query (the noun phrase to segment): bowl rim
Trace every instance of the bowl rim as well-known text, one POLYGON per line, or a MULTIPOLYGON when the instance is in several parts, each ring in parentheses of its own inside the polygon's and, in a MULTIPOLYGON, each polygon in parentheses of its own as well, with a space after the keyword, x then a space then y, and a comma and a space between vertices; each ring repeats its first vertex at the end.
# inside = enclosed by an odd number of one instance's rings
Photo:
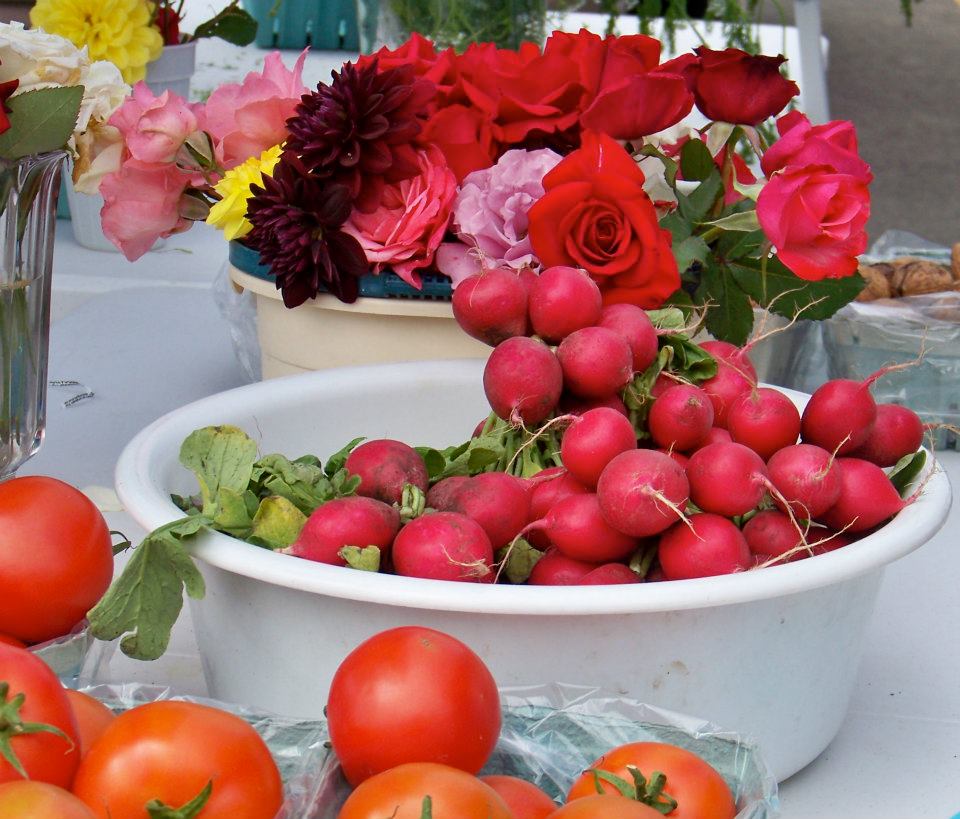
MULTIPOLYGON (((928 461, 924 474, 933 472, 919 498, 878 531, 839 550, 789 564, 723 576, 645 584, 578 587, 574 597, 568 587, 492 585, 429 580, 363 572, 277 554, 218 532, 206 531, 191 540, 188 550, 199 560, 213 567, 263 582, 305 592, 399 607, 440 609, 461 612, 566 616, 670 611, 738 604, 801 593, 851 580, 905 556, 931 538, 944 524, 952 502, 951 486, 943 469, 928 461)), ((294 375, 251 384, 209 396, 167 413, 137 434, 122 451, 115 472, 117 493, 130 515, 148 531, 183 516, 159 482, 152 468, 175 457, 184 438, 195 428, 224 422, 223 416, 242 410, 255 415, 259 406, 281 405, 286 397, 302 401, 306 393, 355 394, 375 384, 380 391, 425 378, 463 380, 478 378, 484 362, 472 358, 345 367, 294 375)), ((808 396, 786 388, 776 387, 802 406, 808 396)))

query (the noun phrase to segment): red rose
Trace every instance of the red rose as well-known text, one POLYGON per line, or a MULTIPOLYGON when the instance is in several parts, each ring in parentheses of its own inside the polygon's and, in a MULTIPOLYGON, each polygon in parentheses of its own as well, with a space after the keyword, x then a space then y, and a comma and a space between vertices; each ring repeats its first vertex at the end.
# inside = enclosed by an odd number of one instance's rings
POLYGON ((661 45, 655 38, 644 35, 610 36, 603 38, 582 28, 577 34, 554 31, 545 43, 544 54, 550 56, 563 56, 576 64, 580 73, 580 81, 586 92, 584 107, 588 107, 598 93, 617 85, 624 80, 637 74, 643 74, 658 67, 661 45))
POLYGON ((601 93, 584 113, 581 119, 583 127, 605 133, 617 139, 629 140, 659 132, 677 123, 689 113, 693 105, 693 99, 683 78, 677 74, 665 74, 655 71, 629 77, 601 93))
POLYGON ((777 126, 781 137, 764 154, 761 161, 762 170, 769 177, 778 171, 788 167, 800 167, 817 164, 830 166, 837 172, 849 174, 868 184, 873 179, 870 167, 859 155, 855 127, 850 121, 835 121, 821 125, 812 126, 807 117, 795 110, 778 119, 777 126))
POLYGON ((680 279, 672 252, 670 234, 659 227, 653 203, 643 189, 644 175, 630 155, 612 137, 585 130, 580 149, 570 154, 544 177, 545 195, 531 207, 529 214, 529 235, 534 251, 544 266, 567 265, 580 267, 588 271, 603 291, 605 302, 629 301, 646 308, 657 307, 680 286, 680 279))
POLYGON ((15 79, 0 83, 0 135, 11 127, 10 121, 7 115, 11 110, 5 104, 7 99, 15 92, 19 84, 19 79, 15 79))
POLYGON ((762 190, 757 201, 757 214, 763 231, 776 249, 780 261, 802 279, 813 281, 829 278, 837 278, 853 274, 858 266, 857 256, 865 250, 867 242, 865 227, 870 211, 870 200, 866 182, 850 174, 839 173, 829 166, 814 165, 787 169, 771 177, 762 190))
POLYGON ((429 110, 432 111, 447 104, 449 96, 456 86, 457 74, 455 65, 456 55, 452 48, 446 50, 438 54, 432 42, 418 33, 414 33, 403 45, 391 50, 385 46, 373 54, 360 56, 355 63, 358 68, 362 68, 376 60, 380 72, 407 65, 412 66, 416 77, 430 80, 437 88, 437 98, 430 103, 429 110))
POLYGON ((443 152, 450 168, 456 176, 458 185, 470 172, 492 166, 497 154, 497 148, 492 136, 491 126, 488 117, 481 111, 461 105, 451 105, 438 111, 427 122, 418 138, 418 143, 424 146, 435 145, 443 152))
POLYGON ((522 144, 531 134, 551 134, 564 131, 577 124, 584 93, 579 68, 573 60, 561 55, 542 55, 534 44, 524 43, 518 52, 504 50, 498 51, 498 64, 494 73, 499 97, 494 123, 494 137, 506 146, 522 144))
POLYGON ((731 47, 718 52, 703 46, 694 49, 699 59, 687 65, 684 73, 693 91, 698 109, 710 120, 754 126, 782 110, 799 91, 796 83, 785 78, 779 70, 785 59, 782 55, 777 57, 754 55, 731 47))

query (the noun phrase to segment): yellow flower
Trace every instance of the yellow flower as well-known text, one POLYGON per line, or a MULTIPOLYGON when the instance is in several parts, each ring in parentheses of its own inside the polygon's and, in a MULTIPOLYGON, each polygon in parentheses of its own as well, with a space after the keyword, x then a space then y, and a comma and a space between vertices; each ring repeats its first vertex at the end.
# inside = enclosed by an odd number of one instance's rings
POLYGON ((282 153, 282 146, 278 145, 265 151, 258 157, 252 157, 243 163, 226 172, 223 178, 214 186, 221 199, 211 207, 206 223, 222 229, 227 240, 233 240, 241 237, 252 231, 252 225, 246 218, 247 202, 251 195, 251 184, 262 185, 264 173, 270 176, 282 153))
POLYGON ((163 40, 159 31, 152 24, 152 5, 145 0, 38 0, 30 12, 31 25, 66 38, 79 47, 87 46, 91 60, 107 60, 119 67, 126 82, 133 83, 145 77, 147 63, 159 57, 163 47, 163 40))

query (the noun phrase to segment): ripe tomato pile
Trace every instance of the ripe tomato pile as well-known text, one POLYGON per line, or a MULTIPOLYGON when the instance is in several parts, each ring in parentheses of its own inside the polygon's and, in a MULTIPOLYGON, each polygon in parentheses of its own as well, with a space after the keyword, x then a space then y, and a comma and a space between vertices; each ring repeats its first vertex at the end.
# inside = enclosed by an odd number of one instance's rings
POLYGON ((675 746, 653 742, 634 742, 608 751, 585 772, 571 771, 572 784, 562 807, 533 784, 511 776, 477 776, 493 752, 501 726, 500 705, 496 685, 488 669, 472 650, 451 636, 431 629, 409 626, 381 632, 357 647, 338 668, 331 685, 327 714, 332 747, 353 790, 338 814, 338 819, 424 819, 566 819, 652 819, 665 815, 678 819, 732 819, 737 810, 729 787, 711 766, 691 752, 675 746))
POLYGON ((38 658, 22 648, 0 644, 0 815, 6 819, 144 819, 161 816, 179 819, 274 819, 282 804, 283 792, 279 771, 266 745, 252 728, 240 718, 218 709, 196 703, 160 701, 136 707, 116 717, 102 704, 85 695, 63 689, 54 673, 38 658))

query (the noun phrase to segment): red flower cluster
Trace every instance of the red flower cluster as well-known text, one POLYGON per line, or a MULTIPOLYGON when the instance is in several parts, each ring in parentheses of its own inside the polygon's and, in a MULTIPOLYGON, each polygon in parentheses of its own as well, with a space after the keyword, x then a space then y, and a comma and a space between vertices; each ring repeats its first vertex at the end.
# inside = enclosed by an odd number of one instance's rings
POLYGON ((554 147, 565 153, 579 145, 582 128, 600 131, 618 139, 637 139, 675 125, 691 110, 694 98, 681 74, 660 66, 660 42, 644 35, 602 38, 583 29, 576 34, 553 32, 542 50, 530 42, 515 50, 500 49, 489 43, 471 45, 461 56, 450 49, 438 53, 429 41, 416 34, 398 50, 384 49, 360 60, 360 66, 377 59, 381 70, 411 64, 417 75, 434 83, 438 89, 419 140, 440 146, 460 182, 469 172, 490 166, 504 151, 518 147, 554 147))
POLYGON ((19 84, 19 80, 15 79, 0 83, 0 135, 12 127, 9 118, 10 109, 6 107, 6 101, 16 90, 19 84))

